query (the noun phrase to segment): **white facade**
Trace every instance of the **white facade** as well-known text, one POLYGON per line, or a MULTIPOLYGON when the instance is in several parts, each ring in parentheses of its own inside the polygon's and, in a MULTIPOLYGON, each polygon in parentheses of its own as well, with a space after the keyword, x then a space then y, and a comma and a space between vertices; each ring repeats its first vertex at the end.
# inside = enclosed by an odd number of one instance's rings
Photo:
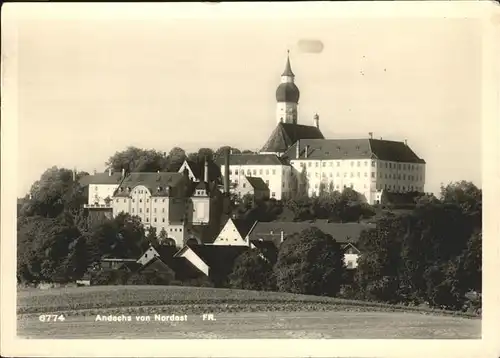
MULTIPOLYGON (((237 185, 244 180, 244 176, 259 177, 268 185, 270 192, 270 197, 279 200, 287 197, 291 190, 291 167, 286 165, 256 165, 252 164, 238 165, 230 164, 230 182, 237 185)), ((221 164, 221 172, 225 173, 225 165, 221 164)))
POLYGON ((127 196, 117 196, 113 198, 113 216, 117 216, 121 212, 127 213, 133 216, 138 216, 143 224, 145 228, 155 227, 158 235, 163 228, 169 237, 175 240, 177 246, 183 246, 185 235, 185 224, 184 220, 186 211, 186 199, 163 196, 153 196, 147 187, 139 185, 131 189, 127 196))
POLYGON ((229 219, 213 243, 213 245, 228 246, 250 246, 248 235, 243 238, 240 233, 236 227, 232 219, 229 219))
POLYGON ((298 117, 298 104, 291 102, 278 102, 277 105, 276 110, 277 122, 280 123, 280 122, 285 123, 297 123, 298 117))
POLYGON ((351 188, 363 195, 368 203, 373 204, 380 200, 380 195, 383 189, 399 193, 415 191, 423 192, 425 183, 425 164, 415 163, 399 163, 368 159, 331 160, 325 159, 320 160, 306 159, 292 159, 291 163, 300 179, 303 169, 306 175, 309 195, 319 195, 321 186, 327 191, 334 190, 340 192, 346 188, 351 188))
POLYGON ((119 183, 114 184, 89 184, 88 189, 89 187, 88 200, 87 207, 111 207, 111 200, 113 197, 115 191, 118 187, 119 183), (105 203, 109 197, 109 203, 105 203))

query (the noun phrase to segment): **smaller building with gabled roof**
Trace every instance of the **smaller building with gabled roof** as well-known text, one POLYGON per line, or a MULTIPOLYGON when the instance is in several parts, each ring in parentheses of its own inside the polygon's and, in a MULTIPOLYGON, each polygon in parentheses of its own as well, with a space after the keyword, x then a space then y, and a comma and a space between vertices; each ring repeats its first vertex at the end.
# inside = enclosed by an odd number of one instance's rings
MULTIPOLYGON (((275 154, 231 154, 229 157, 229 180, 234 190, 241 182, 248 182, 245 177, 260 178, 266 184, 269 189, 269 197, 278 200, 288 197, 293 189, 291 182, 291 174, 292 168, 288 162, 275 154)), ((225 174, 225 166, 227 161, 225 156, 220 156, 215 163, 221 167, 221 172, 225 174)), ((257 180, 253 180, 254 185, 258 185, 257 180)), ((264 188, 261 184, 258 188, 264 188)))

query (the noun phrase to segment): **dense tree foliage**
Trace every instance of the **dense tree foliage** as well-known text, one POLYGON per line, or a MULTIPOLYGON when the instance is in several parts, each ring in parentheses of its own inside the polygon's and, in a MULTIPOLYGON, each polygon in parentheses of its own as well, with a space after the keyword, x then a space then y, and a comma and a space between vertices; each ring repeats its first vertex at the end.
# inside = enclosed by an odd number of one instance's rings
POLYGON ((375 213, 372 207, 364 202, 360 194, 350 188, 346 188, 342 193, 335 191, 330 192, 326 191, 321 192, 319 196, 308 197, 307 195, 296 195, 285 201, 284 205, 294 214, 293 221, 301 221, 317 219, 326 219, 332 222, 354 222, 372 217, 375 213))
POLYGON ((417 304, 425 302, 434 307, 442 307, 455 310, 463 308, 468 291, 481 292, 481 249, 482 245, 481 224, 481 191, 469 183, 460 182, 442 188, 441 199, 422 200, 412 212, 406 215, 397 217, 389 217, 379 221, 376 228, 362 233, 358 245, 363 253, 360 259, 356 282, 358 292, 366 298, 392 302, 404 302, 417 304))
POLYGON ((262 254, 259 250, 255 249, 244 253, 237 258, 234 264, 233 270, 229 278, 231 287, 240 289, 257 290, 275 290, 275 282, 273 274, 273 265, 262 254))
POLYGON ((276 279, 277 287, 280 291, 305 294, 335 296, 339 291, 345 275, 345 266, 342 248, 331 236, 316 228, 309 228, 298 234, 287 237, 280 247, 278 255, 278 259, 274 269, 276 279))

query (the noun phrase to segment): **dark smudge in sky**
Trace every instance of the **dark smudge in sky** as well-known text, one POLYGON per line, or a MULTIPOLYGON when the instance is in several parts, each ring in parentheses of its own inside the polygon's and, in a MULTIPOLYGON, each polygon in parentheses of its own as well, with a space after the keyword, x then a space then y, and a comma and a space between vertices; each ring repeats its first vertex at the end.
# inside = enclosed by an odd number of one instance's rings
POLYGON ((303 39, 299 40, 297 45, 298 45, 299 52, 306 53, 320 53, 322 52, 324 47, 323 43, 319 40, 311 39, 303 39))

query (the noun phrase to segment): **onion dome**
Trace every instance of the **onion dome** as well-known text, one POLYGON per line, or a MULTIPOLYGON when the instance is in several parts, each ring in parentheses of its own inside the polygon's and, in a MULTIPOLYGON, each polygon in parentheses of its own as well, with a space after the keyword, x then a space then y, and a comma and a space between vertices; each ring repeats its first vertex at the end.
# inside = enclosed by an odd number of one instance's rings
POLYGON ((278 87, 276 91, 276 98, 277 102, 279 102, 298 103, 300 95, 300 93, 298 88, 295 84, 291 82, 286 82, 288 83, 281 83, 278 87))

